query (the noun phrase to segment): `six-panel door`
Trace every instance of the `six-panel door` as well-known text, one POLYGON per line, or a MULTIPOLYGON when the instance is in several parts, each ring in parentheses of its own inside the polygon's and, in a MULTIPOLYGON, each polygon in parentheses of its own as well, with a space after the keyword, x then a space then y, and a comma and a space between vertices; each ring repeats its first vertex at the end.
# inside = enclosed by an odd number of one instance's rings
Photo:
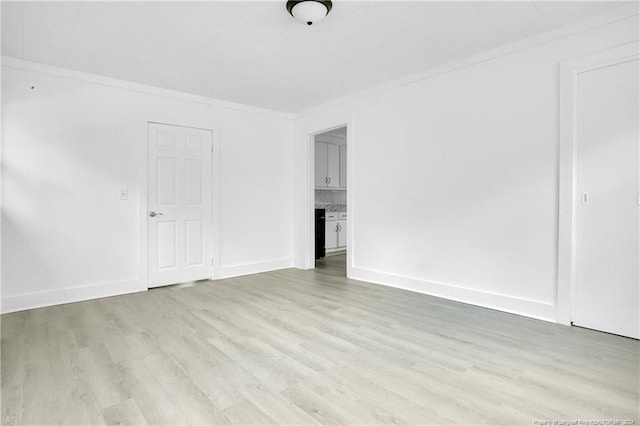
POLYGON ((148 287, 153 287, 210 278, 212 255, 211 201, 212 132, 208 130, 161 124, 149 123, 148 132, 148 213, 147 217, 148 237, 148 287))

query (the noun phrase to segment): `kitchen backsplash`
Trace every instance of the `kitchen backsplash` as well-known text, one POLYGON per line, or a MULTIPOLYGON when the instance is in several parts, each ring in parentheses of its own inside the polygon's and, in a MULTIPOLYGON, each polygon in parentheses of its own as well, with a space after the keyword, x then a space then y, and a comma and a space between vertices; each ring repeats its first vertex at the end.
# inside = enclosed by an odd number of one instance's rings
POLYGON ((315 190, 315 208, 324 208, 328 211, 346 211, 347 204, 346 199, 346 191, 342 190, 340 191, 324 190, 315 190))

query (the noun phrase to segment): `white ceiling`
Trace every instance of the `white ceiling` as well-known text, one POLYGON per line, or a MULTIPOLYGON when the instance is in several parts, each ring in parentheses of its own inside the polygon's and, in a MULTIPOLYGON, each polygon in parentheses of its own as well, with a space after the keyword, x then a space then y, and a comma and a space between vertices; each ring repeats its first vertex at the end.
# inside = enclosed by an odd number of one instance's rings
POLYGON ((333 10, 325 20, 311 27, 300 24, 287 14, 284 1, 183 2, 2 2, 2 55, 219 99, 283 111, 294 112, 400 77, 583 19, 622 5, 615 2, 420 2, 381 1, 373 2, 334 1, 333 10))

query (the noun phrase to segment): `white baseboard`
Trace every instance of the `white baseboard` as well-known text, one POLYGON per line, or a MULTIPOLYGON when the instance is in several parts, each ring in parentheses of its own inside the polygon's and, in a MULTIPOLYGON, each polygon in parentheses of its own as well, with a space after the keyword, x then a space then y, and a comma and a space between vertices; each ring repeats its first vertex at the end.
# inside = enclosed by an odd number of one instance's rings
POLYGON ((37 308, 70 303, 137 292, 142 291, 139 279, 130 281, 120 281, 103 283, 91 285, 67 288, 10 296, 3 296, 0 303, 0 313, 7 313, 37 308))
MULTIPOLYGON (((68 288, 10 296, 3 296, 0 301, 0 313, 7 313, 37 308, 70 303, 137 292, 146 290, 146 283, 143 287, 138 279, 130 281, 120 281, 68 288)), ((284 259, 255 263, 222 267, 218 278, 227 278, 289 268, 293 266, 293 259, 284 259)))
POLYGON ((220 273, 218 278, 229 278, 239 276, 271 271, 293 267, 293 259, 289 258, 285 259, 281 259, 264 262, 227 266, 220 267, 220 273))
MULTIPOLYGON (((350 278, 421 293, 456 301, 516 314, 551 322, 555 322, 556 310, 553 304, 536 301, 433 282, 358 268, 353 267, 350 278)), ((0 305, 0 313, 7 313, 43 307, 132 293, 142 291, 139 280, 112 282, 11 296, 2 297, 0 305)), ((220 271, 220 278, 228 278, 288 268, 293 266, 293 259, 282 259, 271 261, 222 267, 220 271)))
POLYGON ((295 257, 293 260, 293 267, 300 269, 308 269, 306 268, 305 267, 305 259, 301 257, 295 257))
POLYGON ((550 322, 555 322, 556 316, 556 309, 554 304, 537 301, 462 287, 433 282, 354 267, 351 271, 350 278, 430 295, 455 301, 520 315, 550 322))

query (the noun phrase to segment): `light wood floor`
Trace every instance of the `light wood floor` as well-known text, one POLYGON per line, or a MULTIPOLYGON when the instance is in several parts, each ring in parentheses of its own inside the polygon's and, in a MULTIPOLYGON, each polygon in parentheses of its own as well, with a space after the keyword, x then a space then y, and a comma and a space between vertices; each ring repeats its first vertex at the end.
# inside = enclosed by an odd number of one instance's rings
POLYGON ((344 256, 333 256, 319 263, 315 271, 287 270, 204 283, 185 288, 169 287, 136 294, 2 315, 2 422, 6 424, 335 424, 528 424, 550 420, 633 420, 638 423, 640 342, 586 329, 566 327, 344 278, 344 256))

